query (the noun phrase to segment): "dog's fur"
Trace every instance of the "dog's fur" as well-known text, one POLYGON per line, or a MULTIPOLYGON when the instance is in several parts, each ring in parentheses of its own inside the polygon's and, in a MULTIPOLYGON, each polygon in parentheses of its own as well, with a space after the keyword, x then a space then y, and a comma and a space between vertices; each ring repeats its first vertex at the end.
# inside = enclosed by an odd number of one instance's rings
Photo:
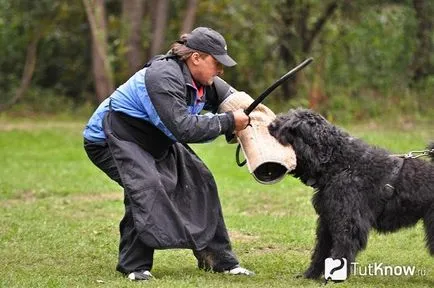
POLYGON ((317 239, 310 266, 303 275, 308 278, 319 278, 324 272, 324 262, 326 258, 346 258, 349 263, 354 262, 357 253, 366 247, 369 231, 374 228, 381 232, 393 232, 401 228, 415 225, 419 220, 423 219, 428 250, 434 257, 434 165, 426 161, 418 159, 406 159, 402 161, 382 149, 372 147, 348 134, 330 123, 320 115, 308 109, 296 109, 277 117, 269 126, 269 132, 283 145, 291 144, 296 154, 297 166, 291 173, 305 184, 317 189, 312 201, 314 208, 319 216, 317 228, 317 239), (387 183, 395 188, 385 187, 387 183))

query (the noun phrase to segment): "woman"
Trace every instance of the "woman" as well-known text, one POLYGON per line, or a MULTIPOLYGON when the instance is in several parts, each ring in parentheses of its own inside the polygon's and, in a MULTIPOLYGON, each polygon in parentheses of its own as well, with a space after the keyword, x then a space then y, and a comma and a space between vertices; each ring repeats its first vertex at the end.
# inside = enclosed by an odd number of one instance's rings
POLYGON ((124 188, 125 215, 120 223, 119 259, 117 269, 133 280, 150 280, 154 249, 183 248, 192 249, 198 261, 199 268, 238 275, 253 275, 252 271, 242 268, 232 250, 223 218, 216 185, 211 173, 200 159, 186 144, 210 141, 222 134, 230 135, 245 128, 249 122, 249 117, 241 110, 220 114, 198 114, 204 109, 216 113, 220 103, 235 90, 219 77, 223 72, 223 66, 233 66, 237 63, 227 54, 226 43, 222 35, 210 28, 198 27, 189 34, 182 35, 180 40, 173 44, 168 54, 155 57, 104 101, 100 105, 90 119, 83 133, 85 150, 93 163, 124 188))

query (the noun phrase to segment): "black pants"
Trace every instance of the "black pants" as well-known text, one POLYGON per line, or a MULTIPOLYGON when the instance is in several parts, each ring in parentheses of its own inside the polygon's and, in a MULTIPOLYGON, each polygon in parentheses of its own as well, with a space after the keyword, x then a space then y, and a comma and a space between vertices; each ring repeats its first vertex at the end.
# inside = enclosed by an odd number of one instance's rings
MULTIPOLYGON (((120 233, 119 256, 118 263, 116 268, 118 271, 126 274, 134 271, 145 270, 151 270, 153 262, 154 248, 148 247, 141 241, 135 228, 131 209, 127 195, 124 195, 125 214, 119 225, 120 233)), ((218 223, 215 235, 208 245, 206 249, 199 251, 194 251, 194 254, 198 261, 199 268, 212 269, 217 272, 229 269, 239 264, 237 259, 231 248, 230 242, 225 225, 222 220, 218 223)), ((84 139, 84 148, 90 160, 113 180, 123 187, 122 181, 107 143, 105 142, 90 142, 84 139)))

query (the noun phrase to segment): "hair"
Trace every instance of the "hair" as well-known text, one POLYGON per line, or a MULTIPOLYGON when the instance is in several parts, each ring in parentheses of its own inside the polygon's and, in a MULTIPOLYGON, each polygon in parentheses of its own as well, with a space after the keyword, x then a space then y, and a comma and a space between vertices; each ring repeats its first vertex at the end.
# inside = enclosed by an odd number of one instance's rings
POLYGON ((194 52, 199 53, 201 58, 204 58, 209 55, 209 54, 193 49, 190 48, 185 45, 187 41, 187 36, 188 38, 189 34, 182 34, 179 40, 173 43, 169 52, 174 55, 178 57, 180 60, 184 61, 188 59, 194 52))

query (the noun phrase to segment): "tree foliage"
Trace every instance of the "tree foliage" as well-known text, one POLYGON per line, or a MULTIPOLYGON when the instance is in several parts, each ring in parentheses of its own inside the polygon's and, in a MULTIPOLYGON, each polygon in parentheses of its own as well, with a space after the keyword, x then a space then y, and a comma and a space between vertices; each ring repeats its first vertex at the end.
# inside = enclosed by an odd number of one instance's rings
POLYGON ((106 27, 106 50, 102 64, 94 64, 95 57, 92 51, 92 29, 84 3, 91 4, 95 1, 49 0, 34 1, 26 0, 0 0, 0 53, 7 56, 0 58, 0 105, 7 103, 23 88, 38 91, 51 91, 47 94, 68 97, 78 105, 90 101, 97 103, 95 84, 98 77, 92 75, 96 65, 104 65, 113 71, 114 86, 119 85, 156 53, 164 53, 184 30, 197 26, 210 26, 222 33, 227 40, 229 52, 239 63, 235 68, 226 69, 224 78, 236 88, 247 92, 256 97, 283 74, 307 57, 314 57, 314 62, 270 97, 269 104, 278 103, 279 109, 295 103, 321 110, 348 108, 349 103, 361 103, 368 98, 382 99, 390 97, 402 104, 409 99, 419 104, 412 107, 423 110, 427 101, 434 100, 427 91, 434 89, 434 21, 431 15, 434 10, 434 2, 427 0, 383 0, 379 1, 319 0, 278 0, 272 1, 248 0, 194 1, 116 0, 98 1, 104 3, 106 27), (29 51, 33 51, 34 63, 33 72, 29 60, 29 51))

